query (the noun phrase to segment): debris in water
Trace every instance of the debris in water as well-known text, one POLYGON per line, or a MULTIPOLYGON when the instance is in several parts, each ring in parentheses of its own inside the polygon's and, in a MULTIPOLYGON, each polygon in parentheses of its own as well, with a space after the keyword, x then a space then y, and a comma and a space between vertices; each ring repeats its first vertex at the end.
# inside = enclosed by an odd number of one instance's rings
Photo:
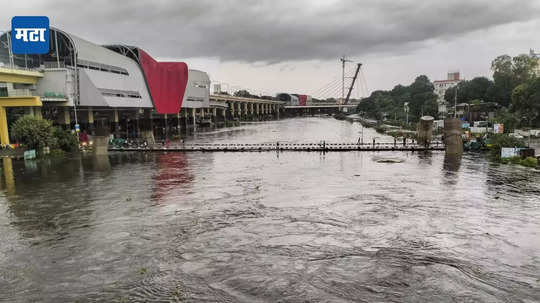
POLYGON ((405 161, 405 160, 400 158, 396 158, 378 157, 374 157, 373 160, 379 163, 401 163, 405 161))

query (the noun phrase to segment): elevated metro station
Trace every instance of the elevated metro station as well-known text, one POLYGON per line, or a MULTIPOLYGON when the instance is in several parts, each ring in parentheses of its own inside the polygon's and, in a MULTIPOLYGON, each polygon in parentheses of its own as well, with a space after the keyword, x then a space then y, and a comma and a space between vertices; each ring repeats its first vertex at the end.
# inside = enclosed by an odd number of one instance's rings
MULTIPOLYGON (((76 123, 80 125, 81 130, 92 133, 97 126, 109 127, 113 133, 121 132, 126 136, 152 130, 152 120, 165 115, 177 115, 180 111, 183 100, 188 99, 186 93, 189 74, 187 64, 183 62, 159 62, 139 47, 117 45, 101 46, 55 28, 50 29, 50 53, 42 55, 18 55, 11 52, 9 31, 0 36, 0 106, 0 123, 2 144, 10 143, 7 126, 22 114, 35 113, 53 121, 59 125, 73 129, 76 123), (2 114, 7 107, 8 111, 3 119, 2 114), (19 107, 31 107, 25 110, 19 107)), ((207 83, 208 93, 203 93, 203 104, 208 104, 209 83, 207 83)), ((197 71, 194 77, 199 81, 206 73, 197 71)), ((193 90, 198 90, 196 85, 193 90)))
POLYGON ((50 28, 50 52, 42 55, 20 55, 12 53, 10 45, 10 31, 0 34, 0 136, 2 144, 11 144, 8 126, 20 116, 26 114, 40 115, 67 129, 74 129, 77 123, 82 131, 91 134, 112 133, 115 137, 130 138, 167 138, 171 135, 180 136, 180 130, 193 131, 200 125, 225 125, 227 120, 258 120, 279 117, 279 107, 282 102, 267 100, 210 95, 210 78, 206 72, 189 68, 185 62, 160 62, 140 47, 121 44, 98 45, 56 28, 50 28))

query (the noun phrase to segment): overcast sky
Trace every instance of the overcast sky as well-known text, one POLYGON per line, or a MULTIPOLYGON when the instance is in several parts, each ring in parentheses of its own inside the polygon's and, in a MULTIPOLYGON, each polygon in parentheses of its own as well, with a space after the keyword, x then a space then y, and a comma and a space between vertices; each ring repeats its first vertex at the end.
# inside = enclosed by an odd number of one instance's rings
POLYGON ((326 95, 333 90, 341 72, 338 58, 344 54, 355 61, 363 63, 363 75, 368 91, 391 88, 397 84, 410 84, 416 75, 425 74, 433 80, 444 79, 448 71, 459 70, 466 79, 478 76, 492 76, 489 69, 492 58, 502 54, 515 55, 528 52, 531 47, 540 51, 540 1, 474 0, 421 1, 415 0, 195 0, 114 1, 88 0, 83 1, 69 0, 18 1, 3 1, 0 13, 0 28, 9 30, 11 17, 17 15, 47 15, 52 25, 96 43, 121 43, 137 45, 161 60, 184 60, 190 67, 207 71, 213 81, 223 82, 225 88, 246 88, 254 92, 269 94, 281 91, 326 95))

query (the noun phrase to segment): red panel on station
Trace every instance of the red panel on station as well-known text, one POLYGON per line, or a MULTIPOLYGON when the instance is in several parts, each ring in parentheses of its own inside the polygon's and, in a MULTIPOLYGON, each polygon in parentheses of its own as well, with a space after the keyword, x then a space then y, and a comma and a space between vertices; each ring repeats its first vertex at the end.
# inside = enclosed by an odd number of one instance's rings
POLYGON ((159 62, 155 60, 143 50, 139 49, 140 64, 144 72, 145 76, 154 104, 156 111, 160 114, 175 114, 180 111, 188 80, 188 68, 185 62, 159 62))
POLYGON ((307 95, 298 95, 299 103, 300 106, 306 106, 307 104, 307 95))

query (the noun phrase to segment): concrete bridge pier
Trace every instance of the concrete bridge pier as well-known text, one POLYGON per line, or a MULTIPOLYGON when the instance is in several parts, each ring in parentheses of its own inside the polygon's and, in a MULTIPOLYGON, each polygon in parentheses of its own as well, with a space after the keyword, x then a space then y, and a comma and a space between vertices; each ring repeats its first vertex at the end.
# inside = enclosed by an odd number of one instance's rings
POLYGON ((120 129, 118 109, 117 111, 116 107, 113 111, 113 124, 112 122, 113 133, 115 137, 116 138, 120 137, 120 129))
POLYGON ((146 140, 149 144, 153 144, 155 143, 155 139, 153 131, 153 120, 152 113, 153 109, 144 109, 144 114, 143 125, 141 133, 141 137, 146 140))
POLYGON ((196 132, 197 126, 196 122, 197 120, 197 115, 196 110, 197 109, 193 108, 192 107, 191 112, 192 110, 191 115, 193 132, 196 132))
POLYGON ((91 135, 95 134, 95 125, 93 108, 89 106, 88 111, 88 125, 87 123, 88 130, 88 134, 92 134, 91 135))
POLYGON ((456 118, 448 118, 444 120, 444 133, 445 151, 446 155, 461 155, 463 152, 463 148, 461 120, 456 118))

